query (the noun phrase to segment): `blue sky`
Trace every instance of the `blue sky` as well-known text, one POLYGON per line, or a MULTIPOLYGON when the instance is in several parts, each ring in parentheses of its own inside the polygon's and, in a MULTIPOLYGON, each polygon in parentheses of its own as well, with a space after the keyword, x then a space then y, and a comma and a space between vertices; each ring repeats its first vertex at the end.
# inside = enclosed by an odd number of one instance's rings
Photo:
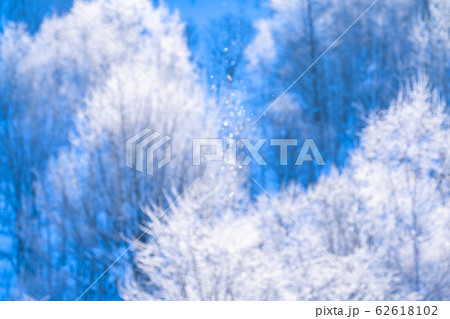
POLYGON ((269 11, 266 5, 265 6, 266 1, 260 0, 241 1, 237 0, 226 1, 222 0, 168 0, 166 2, 172 10, 178 10, 183 21, 193 23, 200 28, 208 25, 209 21, 217 19, 226 14, 245 15, 249 20, 253 20, 267 16, 269 11))

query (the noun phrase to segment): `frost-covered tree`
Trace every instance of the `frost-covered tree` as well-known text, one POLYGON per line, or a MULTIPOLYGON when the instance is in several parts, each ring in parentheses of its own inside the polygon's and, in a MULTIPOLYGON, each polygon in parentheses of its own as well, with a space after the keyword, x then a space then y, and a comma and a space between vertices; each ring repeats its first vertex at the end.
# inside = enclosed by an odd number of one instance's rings
POLYGON ((450 10, 450 5, 448 1, 436 0, 423 1, 427 3, 425 13, 422 18, 413 30, 411 37, 413 44, 413 57, 412 61, 422 72, 425 71, 429 76, 436 88, 439 88, 440 93, 448 104, 450 101, 449 90, 450 80, 449 76, 450 72, 450 40, 450 23, 448 17, 450 10))
POLYGON ((431 88, 427 77, 421 76, 401 91, 396 101, 392 103, 388 110, 370 118, 367 126, 361 135, 361 145, 351 156, 349 166, 340 173, 336 171, 321 179, 309 192, 308 205, 313 214, 313 223, 318 228, 322 245, 334 256, 347 256, 355 259, 348 264, 353 269, 365 269, 365 275, 358 279, 374 297, 382 299, 435 299, 440 300, 448 298, 450 240, 448 236, 449 217, 449 151, 446 145, 450 133, 448 116, 445 105, 431 88))
MULTIPOLYGON (((273 15, 255 23, 257 34, 247 49, 254 95, 253 111, 258 116, 272 103, 277 101, 257 123, 264 133, 284 135, 288 131, 314 138, 324 157, 339 167, 344 164, 349 151, 358 144, 358 134, 365 125, 365 119, 373 110, 389 105, 405 80, 425 69, 439 93, 446 96, 447 87, 448 49, 444 48, 450 36, 444 15, 448 10, 442 1, 399 1, 393 2, 379 1, 360 17, 363 12, 372 5, 374 1, 345 1, 298 0, 294 1, 274 0, 268 2, 273 15), (276 100, 289 87, 287 94, 276 100), (295 104, 295 112, 291 112, 293 100, 295 104), (301 78, 291 87, 295 80, 303 74, 301 78), (423 63, 418 65, 419 55, 423 63), (432 64, 426 68, 422 64, 432 64), (284 121, 279 120, 286 114, 284 121), (359 16, 358 22, 352 25, 359 16), (417 28, 410 27, 418 24, 417 28)), ((289 177, 289 180, 301 181, 305 184, 317 180, 322 167, 311 167, 289 177)), ((281 177, 286 172, 280 171, 281 177)))
POLYGON ((147 229, 151 240, 139 244, 135 262, 142 275, 126 283, 121 294, 123 298, 134 300, 150 299, 165 300, 235 300, 239 299, 252 300, 272 299, 274 284, 270 274, 274 272, 269 256, 265 256, 259 248, 264 242, 263 235, 257 227, 257 221, 252 217, 244 215, 248 201, 246 189, 242 189, 240 172, 235 170, 210 168, 192 189, 174 204, 169 212, 164 215, 162 209, 158 207, 148 208, 147 213, 151 220, 142 227, 147 229))
MULTIPOLYGON (((209 132, 208 124, 203 119, 207 107, 206 100, 189 59, 189 52, 183 36, 184 28, 176 16, 172 16, 164 6, 155 8, 146 1, 137 0, 127 3, 125 13, 123 5, 118 2, 99 2, 86 7, 100 21, 108 19, 105 14, 114 16, 120 11, 120 18, 108 26, 119 41, 126 40, 124 45, 132 56, 120 63, 114 64, 104 85, 93 88, 87 100, 85 109, 79 111, 68 150, 63 151, 51 165, 43 188, 46 196, 41 207, 59 218, 69 218, 73 220, 68 229, 63 225, 60 234, 69 238, 65 248, 77 251, 75 273, 82 278, 75 290, 80 294, 98 276, 107 268, 128 244, 122 240, 137 234, 139 225, 144 217, 139 207, 151 202, 161 205, 168 204, 163 195, 165 191, 181 191, 191 183, 198 171, 191 163, 191 138, 209 132), (125 167, 125 150, 126 140, 146 127, 171 137, 171 159, 169 164, 152 177, 125 167), (127 30, 126 38, 120 37, 120 30, 127 30), (76 164, 71 160, 77 158, 76 164)), ((101 298, 115 298, 115 278, 121 273, 120 266, 105 276, 84 297, 95 295, 101 298)), ((99 35, 103 35, 102 30, 98 30, 99 35)), ((163 154, 157 154, 157 160, 163 154)))
MULTIPOLYGON (((1 77, 2 113, 2 194, 12 227, 7 230, 14 243, 12 251, 16 254, 9 257, 16 272, 17 290, 9 294, 15 299, 26 293, 38 299, 47 296, 58 299, 74 299, 115 259, 115 255, 125 244, 122 236, 129 237, 136 232, 142 217, 138 206, 149 201, 164 202, 164 189, 182 191, 193 179, 196 170, 189 164, 189 137, 211 130, 203 116, 208 105, 197 78, 183 34, 185 26, 163 5, 156 7, 144 0, 129 1, 125 4, 118 1, 101 0, 90 3, 81 2, 66 16, 45 21, 37 33, 30 37, 21 27, 11 26, 3 32, 0 42, 1 55, 0 68, 7 77, 1 77), (172 163, 153 179, 125 167, 125 141, 144 128, 156 130, 172 137, 172 163)), ((102 299, 117 298, 114 279, 115 273, 111 272, 91 293, 102 299)))
POLYGON ((404 290, 411 289, 420 299, 448 299, 449 264, 450 248, 448 230, 450 220, 449 211, 450 154, 447 145, 449 137, 449 117, 445 110, 446 105, 430 87, 427 77, 421 76, 401 92, 397 100, 382 117, 372 118, 361 138, 361 148, 352 159, 356 168, 356 178, 362 181, 361 192, 371 221, 378 230, 378 235, 373 238, 373 243, 379 243, 386 251, 384 258, 389 269, 394 269, 400 273, 404 290))
POLYGON ((0 6, 0 31, 11 21, 23 23, 29 31, 34 32, 38 29, 44 18, 52 17, 52 15, 59 14, 69 11, 72 4, 72 0, 3 0, 0 6))
POLYGON ((155 206, 147 211, 151 221, 142 227, 149 232, 151 240, 137 245, 136 262, 140 274, 131 276, 122 289, 122 298, 134 300, 150 299, 179 300, 342 300, 429 299, 440 300, 448 298, 450 248, 448 234, 449 220, 449 153, 445 143, 449 136, 449 119, 444 105, 430 88, 426 77, 422 76, 401 92, 386 112, 372 117, 361 136, 361 146, 353 152, 347 167, 340 171, 335 168, 307 190, 292 185, 275 195, 262 194, 253 204, 249 199, 234 176, 222 173, 208 176, 187 195, 175 203, 171 212, 161 217, 162 209, 155 206), (211 178, 222 183, 210 182, 211 178))
MULTIPOLYGON (((161 208, 155 207, 146 210, 151 220, 142 227, 149 232, 150 238, 148 242, 138 244, 135 261, 139 272, 130 276, 124 285, 120 295, 127 300, 285 300, 325 298, 322 293, 336 269, 317 251, 308 249, 306 238, 286 214, 277 210, 272 201, 265 197, 261 198, 253 209, 250 203, 247 190, 241 187, 242 179, 239 171, 224 169, 209 169, 192 189, 172 206, 171 211, 166 213, 161 208), (331 276, 323 276, 318 272, 308 273, 322 263, 331 276)), ((293 195, 301 193, 300 189, 293 188, 281 198, 289 201, 289 210, 295 205, 300 205, 293 195)))

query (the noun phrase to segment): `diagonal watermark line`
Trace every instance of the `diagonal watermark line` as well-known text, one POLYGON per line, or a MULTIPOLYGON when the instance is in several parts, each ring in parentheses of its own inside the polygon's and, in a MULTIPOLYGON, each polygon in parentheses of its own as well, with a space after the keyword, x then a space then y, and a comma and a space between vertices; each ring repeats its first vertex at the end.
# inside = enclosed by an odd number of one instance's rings
POLYGON ((274 200, 277 205, 279 206, 280 210, 291 218, 299 227, 309 238, 311 242, 321 249, 333 262, 337 265, 360 290, 374 301, 375 301, 374 297, 369 293, 348 273, 343 266, 339 263, 329 254, 327 250, 323 248, 315 237, 311 235, 311 233, 304 228, 295 220, 291 214, 285 210, 283 208, 280 203, 269 194, 253 177, 252 179, 270 199, 274 200))
POLYGON ((324 56, 350 29, 378 2, 378 0, 375 0, 365 11, 361 13, 358 17, 340 36, 324 51, 320 54, 318 58, 316 58, 313 62, 295 81, 276 99, 267 107, 264 111, 252 124, 252 126, 256 124, 261 118, 263 116, 268 112, 270 108, 276 104, 297 82, 324 56))
POLYGON ((142 234, 138 237, 129 245, 127 249, 123 251, 121 255, 89 286, 76 300, 77 302, 107 273, 123 256, 126 253, 134 246, 136 242, 140 240, 153 226, 153 225, 161 219, 171 208, 178 199, 179 199, 193 187, 199 180, 199 178, 197 178, 184 192, 175 198, 175 199, 169 206, 162 214, 158 216, 158 218, 147 227, 142 234))
POLYGON ((99 23, 81 6, 77 0, 74 0, 75 5, 76 5, 96 24, 98 28, 104 32, 135 64, 140 69, 174 102, 199 128, 201 126, 182 105, 179 101, 164 88, 150 73, 146 71, 144 67, 140 64, 137 61, 121 44, 117 42, 111 34, 99 23))

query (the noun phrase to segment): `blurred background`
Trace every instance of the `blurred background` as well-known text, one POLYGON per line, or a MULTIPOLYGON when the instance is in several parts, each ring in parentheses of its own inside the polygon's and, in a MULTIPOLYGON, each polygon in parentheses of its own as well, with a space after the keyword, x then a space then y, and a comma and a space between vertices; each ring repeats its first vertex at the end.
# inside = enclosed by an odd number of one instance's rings
MULTIPOLYGON (((450 126, 449 117, 450 87, 450 3, 442 0, 357 1, 317 0, 182 1, 116 0, 75 1, 63 0, 0 0, 0 300, 145 300, 446 300, 450 299, 450 126), (237 165, 232 167, 219 163, 205 163, 199 167, 192 166, 192 138, 298 139, 298 146, 288 147, 288 165, 280 165, 278 148, 265 143, 259 151, 268 165, 237 165), (152 177, 125 166, 125 141, 147 127, 173 137, 171 162, 152 177), (313 161, 294 165, 304 140, 312 137, 327 165, 321 166, 313 161), (133 242, 133 247, 118 259, 133 242)), ((248 155, 244 145, 238 144, 240 162, 248 155)))

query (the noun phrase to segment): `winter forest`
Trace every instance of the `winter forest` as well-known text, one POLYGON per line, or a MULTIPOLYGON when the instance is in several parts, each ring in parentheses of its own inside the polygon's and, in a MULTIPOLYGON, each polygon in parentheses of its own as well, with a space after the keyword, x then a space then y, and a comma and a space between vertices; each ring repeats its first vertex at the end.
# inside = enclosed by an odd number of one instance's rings
MULTIPOLYGON (((450 2, 446 0, 250 0, 246 1, 166 0, 0 0, 0 300, 450 300, 450 2), (150 175, 127 166, 126 142, 145 128, 170 136, 170 161, 150 175), (238 163, 205 160, 194 166, 193 138, 233 140, 236 144, 225 143, 225 151, 236 150, 238 163), (305 140, 313 140, 326 165, 318 165, 309 149, 301 166, 295 162, 305 140), (297 139, 299 144, 273 145, 271 139, 297 139), (284 150, 286 161, 279 159, 284 150)), ((156 162, 162 162, 168 149, 155 151, 156 162)))

